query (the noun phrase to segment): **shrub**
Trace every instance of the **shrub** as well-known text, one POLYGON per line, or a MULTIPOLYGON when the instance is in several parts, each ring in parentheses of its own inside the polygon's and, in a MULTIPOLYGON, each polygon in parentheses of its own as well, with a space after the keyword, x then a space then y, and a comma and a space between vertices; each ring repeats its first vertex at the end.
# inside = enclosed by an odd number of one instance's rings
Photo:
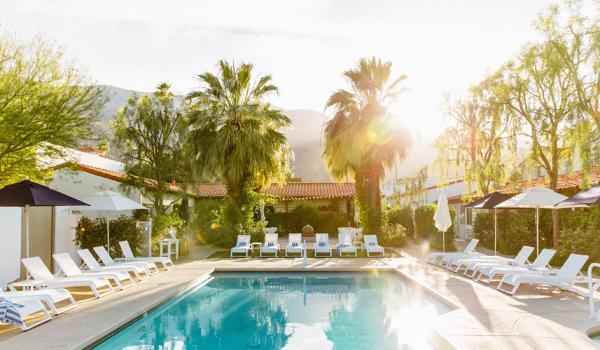
POLYGON ((561 231, 559 248, 552 263, 561 266, 571 253, 585 254, 590 257, 586 264, 586 268, 590 263, 600 261, 600 236, 598 233, 600 229, 600 206, 595 206, 588 209, 578 209, 572 212, 561 211, 561 231))
MULTIPOLYGON (((500 253, 514 255, 525 245, 536 247, 536 236, 535 213, 535 209, 520 209, 512 211, 497 211, 497 233, 498 235, 497 248, 500 253)), ((479 239, 486 248, 493 249, 494 241, 494 228, 493 213, 478 212, 475 218, 474 227, 474 236, 479 239)), ((540 249, 552 246, 552 223, 550 210, 540 210, 540 249)))
POLYGON ((389 209, 388 214, 388 220, 390 224, 399 224, 405 228, 405 236, 412 238, 414 229, 413 224, 412 211, 410 207, 404 206, 396 206, 389 209))
MULTIPOLYGON (((442 238, 445 237, 445 247, 446 251, 452 251, 456 250, 454 245, 455 229, 454 224, 450 226, 446 233, 442 234, 436 227, 433 219, 437 205, 432 204, 419 207, 415 211, 415 217, 417 232, 417 237, 428 240, 431 248, 439 250, 443 249, 442 238)), ((454 209, 450 207, 450 213, 453 224, 456 214, 454 209)))
POLYGON ((406 243, 406 229, 402 225, 394 223, 389 223, 383 227, 381 240, 378 243, 383 246, 400 247, 404 246, 406 243))
MULTIPOLYGON (((142 231, 136 227, 136 219, 123 215, 118 218, 109 222, 110 228, 110 246, 109 251, 112 256, 121 257, 122 253, 118 241, 127 240, 134 253, 137 253, 143 242, 142 231)), ((106 246, 107 241, 106 224, 106 218, 91 219, 85 216, 80 219, 76 229, 76 236, 73 242, 83 249, 91 249, 96 246, 106 246)))
POLYGON ((178 215, 174 213, 167 215, 158 215, 153 218, 152 227, 152 246, 156 247, 159 241, 169 236, 169 229, 172 227, 176 228, 178 232, 178 236, 180 236, 185 225, 185 221, 178 216, 178 215))
POLYGON ((286 234, 292 232, 300 232, 303 227, 308 224, 312 226, 315 232, 322 232, 332 234, 337 234, 337 228, 348 225, 346 215, 340 212, 332 211, 322 210, 315 206, 307 203, 301 203, 292 210, 286 213, 282 212, 276 213, 266 213, 267 226, 273 226, 277 227, 280 234, 286 234))

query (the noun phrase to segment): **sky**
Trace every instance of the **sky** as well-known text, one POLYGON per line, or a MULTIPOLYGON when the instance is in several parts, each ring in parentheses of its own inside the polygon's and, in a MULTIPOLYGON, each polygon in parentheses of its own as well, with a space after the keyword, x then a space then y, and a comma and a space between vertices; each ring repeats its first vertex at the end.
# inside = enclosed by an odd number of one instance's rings
POLYGON ((309 109, 323 111, 326 100, 334 90, 347 87, 341 73, 354 66, 360 57, 374 56, 391 61, 395 75, 406 74, 409 78, 406 85, 409 89, 391 109, 400 124, 429 139, 440 133, 444 126, 443 97, 446 92, 460 94, 517 53, 526 42, 537 37, 532 24, 540 10, 551 2, 542 0, 423 0, 407 1, 379 0, 223 1, 85 0, 3 0, 0 12, 0 31, 13 32, 25 38, 37 34, 54 41, 97 83, 150 92, 161 82, 169 82, 176 93, 185 93, 200 86, 195 76, 206 71, 215 71, 218 59, 252 63, 258 73, 271 74, 281 93, 269 101, 283 109, 309 109))

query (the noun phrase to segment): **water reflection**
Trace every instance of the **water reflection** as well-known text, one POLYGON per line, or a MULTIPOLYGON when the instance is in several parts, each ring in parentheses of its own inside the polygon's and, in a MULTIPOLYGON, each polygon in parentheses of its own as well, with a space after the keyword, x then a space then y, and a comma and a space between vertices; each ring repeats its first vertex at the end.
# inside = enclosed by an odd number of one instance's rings
POLYGON ((431 319, 440 312, 446 311, 445 307, 419 292, 396 275, 384 274, 377 276, 366 274, 308 274, 215 274, 215 279, 205 286, 160 308, 145 318, 133 324, 100 345, 97 349, 159 350, 174 349, 287 349, 391 349, 420 348, 425 334, 431 325, 431 319))

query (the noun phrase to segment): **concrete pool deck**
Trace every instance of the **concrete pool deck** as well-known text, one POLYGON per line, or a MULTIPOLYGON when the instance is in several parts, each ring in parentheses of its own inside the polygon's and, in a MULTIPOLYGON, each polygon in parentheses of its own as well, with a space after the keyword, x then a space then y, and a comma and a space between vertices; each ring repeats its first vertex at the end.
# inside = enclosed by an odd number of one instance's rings
MULTIPOLYGON (((600 324, 588 318, 587 301, 572 293, 528 287, 520 291, 516 297, 506 295, 490 287, 423 262, 420 258, 422 254, 417 246, 410 246, 401 250, 403 258, 366 259, 339 258, 327 259, 307 259, 307 268, 303 267, 303 259, 268 258, 264 259, 204 259, 182 261, 172 270, 149 278, 142 285, 109 295, 100 299, 81 303, 77 308, 27 332, 16 331, 0 334, 0 348, 15 349, 78 349, 92 344, 115 329, 195 284, 201 283, 212 271, 296 271, 300 270, 319 271, 365 271, 381 269, 394 269, 412 278, 427 288, 435 291, 458 308, 440 316, 435 322, 434 329, 458 349, 594 349, 599 348, 585 335, 585 331, 600 324)), ((212 250, 207 248, 198 257, 208 256, 212 250)))

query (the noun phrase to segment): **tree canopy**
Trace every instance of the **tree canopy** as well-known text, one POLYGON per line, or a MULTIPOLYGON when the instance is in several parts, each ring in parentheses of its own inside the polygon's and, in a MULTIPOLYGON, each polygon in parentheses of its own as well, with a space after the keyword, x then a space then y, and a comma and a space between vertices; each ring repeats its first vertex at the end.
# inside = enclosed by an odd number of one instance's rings
POLYGON ((62 156, 64 147, 72 147, 82 140, 90 137, 90 125, 96 118, 100 109, 106 100, 102 90, 95 86, 74 66, 65 61, 60 50, 39 37, 25 42, 9 35, 0 35, 0 185, 14 182, 28 176, 33 179, 46 180, 52 175, 43 165, 41 161, 62 156))

